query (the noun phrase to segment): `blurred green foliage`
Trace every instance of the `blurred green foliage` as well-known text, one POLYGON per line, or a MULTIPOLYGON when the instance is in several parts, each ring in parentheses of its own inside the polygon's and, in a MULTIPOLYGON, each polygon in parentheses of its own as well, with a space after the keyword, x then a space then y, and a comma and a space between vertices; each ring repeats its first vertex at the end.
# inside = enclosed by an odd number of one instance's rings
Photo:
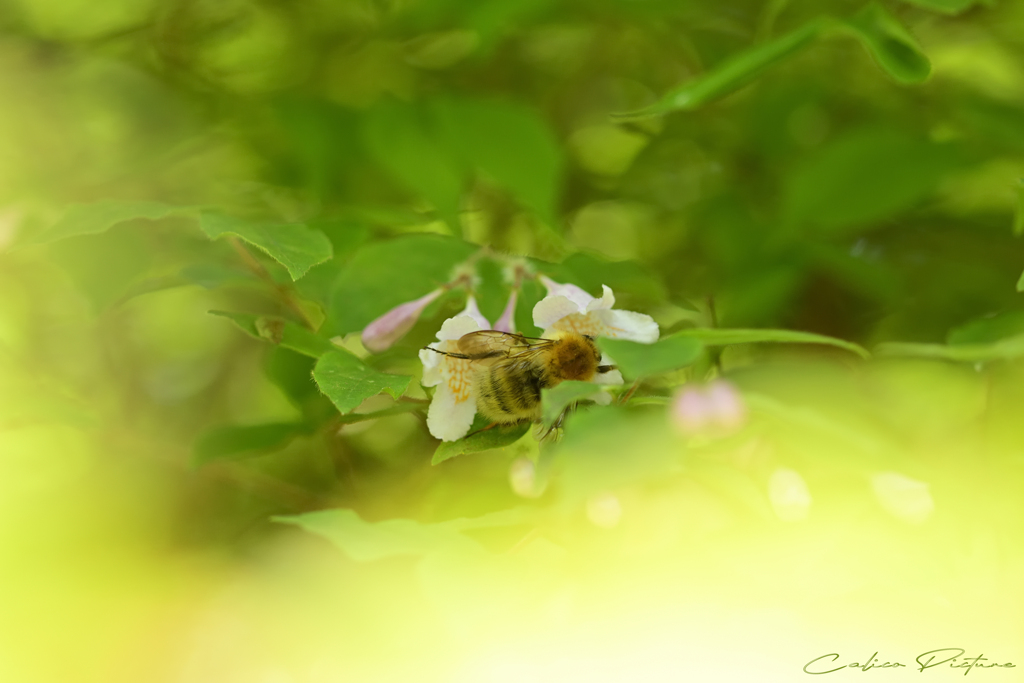
MULTIPOLYGON (((486 551, 509 548, 532 527, 545 529, 551 545, 604 553, 594 530, 572 534, 589 497, 611 490, 640 511, 631 528, 645 548, 698 543, 735 523, 764 524, 773 514, 770 473, 781 465, 801 472, 828 523, 865 513, 872 474, 893 469, 923 482, 963 518, 940 517, 946 531, 983 528, 1002 540, 1020 533, 1020 377, 1024 361, 1024 192, 1024 4, 991 0, 770 0, 308 0, 281 2, 189 0, 9 0, 0 11, 0 453, 11 454, 0 475, 12 512, 43 508, 71 487, 85 501, 127 482, 96 514, 121 519, 151 507, 142 525, 169 547, 246 556, 285 531, 273 515, 331 539, 356 561, 425 555, 417 576, 447 596, 449 549, 499 586, 506 570, 486 551), (417 353, 466 302, 463 288, 446 289, 398 344, 368 355, 358 333, 380 315, 472 272, 481 312, 495 322, 506 304, 515 265, 596 294, 604 284, 616 291, 617 307, 653 315, 664 337, 655 347, 608 341, 628 381, 610 406, 583 408, 567 417, 563 441, 540 444, 526 427, 493 429, 439 447, 423 425, 428 399, 417 353), (724 376, 740 387, 752 416, 737 434, 680 435, 665 412, 677 387, 724 376), (515 459, 530 461, 532 494, 509 486, 509 465, 515 459), (957 482, 969 481, 992 494, 976 511, 957 482)), ((538 335, 530 313, 545 291, 527 277, 514 315, 519 332, 538 335)), ((548 424, 590 389, 566 383, 545 398, 548 424)), ((782 564, 767 573, 788 582, 782 564)))

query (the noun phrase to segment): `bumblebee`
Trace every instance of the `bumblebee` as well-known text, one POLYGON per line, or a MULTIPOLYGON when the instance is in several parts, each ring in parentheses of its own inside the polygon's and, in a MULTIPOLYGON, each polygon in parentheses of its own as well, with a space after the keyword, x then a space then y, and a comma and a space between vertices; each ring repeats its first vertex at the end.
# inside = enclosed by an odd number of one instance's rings
POLYGON ((492 330, 483 330, 464 335, 457 342, 459 353, 451 353, 430 349, 438 353, 472 361, 478 411, 497 424, 512 424, 541 421, 541 390, 554 387, 566 380, 592 381, 596 375, 612 371, 614 366, 601 364, 601 354, 592 337, 573 332, 558 332, 551 339, 535 338, 492 330))

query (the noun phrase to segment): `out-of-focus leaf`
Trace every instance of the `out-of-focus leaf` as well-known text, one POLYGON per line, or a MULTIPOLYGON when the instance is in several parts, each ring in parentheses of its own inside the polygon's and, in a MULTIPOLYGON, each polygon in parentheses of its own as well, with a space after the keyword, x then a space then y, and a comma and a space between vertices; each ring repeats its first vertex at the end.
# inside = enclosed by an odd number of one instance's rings
POLYGON ((190 283, 198 285, 206 289, 215 289, 219 287, 230 285, 247 285, 258 284, 259 280, 251 273, 247 271, 214 264, 194 264, 185 267, 180 272, 178 277, 190 283))
POLYGON ((192 461, 193 467, 219 460, 233 460, 260 455, 283 445, 295 437, 308 431, 305 425, 298 423, 271 423, 259 425, 219 427, 207 432, 200 437, 194 447, 192 461))
POLYGON ((902 0, 907 3, 945 14, 957 14, 979 3, 979 0, 902 0))
POLYGON ((462 241, 437 235, 415 235, 371 244, 359 250, 340 274, 334 286, 327 325, 330 334, 343 334, 364 328, 367 324, 393 307, 424 295, 450 279, 453 267, 477 251, 478 247, 462 241))
POLYGON ((871 127, 859 130, 838 139, 802 164, 787 180, 785 198, 786 212, 789 219, 800 225, 812 225, 824 232, 842 232, 868 225, 881 219, 912 207, 931 192, 943 177, 957 165, 957 159, 952 149, 897 130, 871 127))
POLYGON ((521 202, 537 212, 545 221, 554 222, 556 199, 559 191, 563 162, 560 145, 551 129, 536 111, 521 105, 487 100, 449 99, 437 102, 433 109, 442 135, 468 166, 474 167, 498 184, 508 189, 521 202))
POLYGON ((299 515, 273 517, 274 522, 296 525, 308 532, 325 538, 356 561, 370 561, 402 555, 422 555, 436 550, 455 549, 468 547, 479 548, 478 543, 460 532, 469 530, 520 525, 530 520, 529 510, 517 509, 504 510, 472 518, 459 518, 432 524, 427 524, 408 519, 391 519, 379 522, 366 522, 354 510, 323 510, 299 515))
POLYGON ((435 451, 431 464, 436 465, 449 459, 460 455, 479 452, 508 446, 519 440, 530 428, 529 424, 501 426, 483 430, 459 440, 450 442, 442 442, 435 451))
POLYGON ((870 357, 869 351, 858 345, 847 341, 813 333, 789 330, 765 329, 733 329, 711 328, 694 328, 682 330, 673 334, 673 337, 687 337, 699 340, 709 346, 716 346, 749 343, 794 343, 830 345, 850 351, 864 358, 870 357))
POLYGON ((279 317, 214 310, 210 314, 230 319, 244 331, 256 338, 264 340, 313 358, 319 358, 337 347, 327 340, 297 324, 279 317))
POLYGON ((906 356, 941 359, 966 362, 981 362, 1017 358, 1024 355, 1024 335, 1019 335, 984 344, 975 343, 948 345, 920 343, 908 343, 892 342, 880 344, 874 348, 875 354, 882 356, 906 356))
POLYGON ((154 261, 152 246, 144 233, 126 226, 118 226, 101 234, 74 236, 51 245, 47 248, 54 261, 65 270, 97 312, 131 296, 136 287, 145 289, 144 280, 154 261))
POLYGON ((117 201, 110 200, 87 204, 74 204, 69 206, 64 216, 54 224, 37 235, 28 239, 25 244, 41 244, 79 235, 97 234, 105 231, 117 224, 136 219, 158 220, 179 212, 193 210, 188 207, 178 207, 158 202, 142 201, 117 201))
POLYGON ((299 279, 313 266, 331 258, 333 253, 331 243, 327 236, 302 224, 277 224, 252 222, 212 212, 203 212, 200 216, 200 225, 205 234, 213 240, 227 235, 234 235, 259 248, 285 267, 293 280, 299 279))
POLYGON ((628 378, 637 378, 677 369, 691 365, 698 359, 703 348, 702 342, 692 336, 678 335, 671 335, 652 344, 643 344, 622 340, 601 338, 597 344, 611 357, 624 376, 628 378))
POLYGON ((324 510, 291 517, 275 517, 274 521, 298 526, 311 533, 324 537, 354 560, 363 562, 404 555, 418 555, 451 546, 476 545, 473 541, 449 526, 425 524, 410 519, 391 519, 374 523, 364 521, 354 510, 324 510))
POLYGON ((558 448, 556 457, 561 461, 564 470, 561 479, 564 498, 568 504, 575 504, 593 494, 610 491, 648 479, 665 476, 680 467, 680 457, 684 452, 684 445, 670 433, 666 413, 662 407, 625 410, 619 406, 593 407, 577 416, 567 430, 558 448))
POLYGON ((822 16, 785 35, 747 50, 727 60, 707 74, 672 89, 652 105, 636 111, 612 114, 612 118, 621 121, 644 119, 680 110, 692 110, 729 93, 748 83, 772 66, 788 58, 818 39, 846 34, 856 38, 888 75, 902 83, 920 83, 930 75, 930 63, 913 38, 901 24, 877 3, 871 3, 853 17, 845 20, 822 16))
POLYGON ((334 350, 321 357, 314 368, 313 375, 322 392, 330 399, 342 414, 347 413, 359 406, 366 399, 384 392, 397 399, 403 395, 412 377, 383 373, 373 370, 350 352, 339 350, 334 350))
POLYGON ((438 141, 419 111, 411 107, 390 103, 378 107, 365 120, 363 135, 367 147, 377 163, 408 189, 423 197, 433 205, 454 231, 459 232, 458 210, 466 176, 466 171, 447 148, 438 141))
POLYGON ((927 79, 931 70, 930 63, 911 34, 890 14, 878 2, 872 2, 850 19, 842 22, 841 26, 852 33, 872 56, 878 65, 896 81, 907 84, 920 83, 927 79))
POLYGON ((951 345, 974 344, 981 344, 995 342, 1010 337, 1024 334, 1024 311, 1017 310, 1003 312, 993 316, 989 316, 977 319, 953 329, 947 336, 947 343, 951 345))
POLYGON ((1024 235, 1024 180, 1018 179, 1017 185, 1015 189, 1017 202, 1016 203, 1013 227, 1013 234, 1017 236, 1024 235))
POLYGON ((785 35, 741 53, 729 59, 707 74, 673 88, 655 103, 640 110, 613 114, 612 118, 619 121, 639 120, 679 110, 692 110, 733 91, 754 79, 770 67, 787 58, 814 41, 828 24, 828 20, 820 19, 812 21, 785 35))
POLYGON ((601 385, 590 382, 572 381, 564 381, 554 388, 542 390, 542 419, 544 424, 549 426, 555 423, 566 408, 575 402, 593 395, 601 391, 601 385))
POLYGON ((1016 286, 1016 290, 1019 292, 1024 292, 1024 274, 1023 272, 1018 281, 1016 286))

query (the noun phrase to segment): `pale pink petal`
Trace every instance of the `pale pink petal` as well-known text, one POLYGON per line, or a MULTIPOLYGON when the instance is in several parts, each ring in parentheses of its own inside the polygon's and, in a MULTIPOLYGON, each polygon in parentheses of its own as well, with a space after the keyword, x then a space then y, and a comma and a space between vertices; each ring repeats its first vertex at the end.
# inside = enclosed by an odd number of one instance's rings
POLYGON ((557 296, 564 296, 575 304, 578 311, 585 311, 594 297, 578 286, 571 284, 558 283, 542 275, 538 278, 548 291, 548 297, 557 296))
POLYGON ((370 351, 376 353, 386 350, 407 332, 415 323, 426 306, 436 299, 443 293, 444 289, 438 289, 418 299, 399 305, 373 321, 364 328, 361 337, 364 347, 370 351))
POLYGON ((476 321, 481 330, 491 329, 489 321, 483 316, 473 295, 469 295, 465 309, 455 317, 462 316, 467 316, 476 321))
POLYGON ((658 340, 659 334, 659 328, 656 322, 648 315, 630 311, 618 310, 595 310, 585 314, 600 330, 596 336, 605 336, 611 338, 650 344, 658 340))
POLYGON ((586 312, 598 310, 603 310, 612 309, 614 305, 615 299, 613 292, 607 285, 602 285, 603 293, 602 298, 594 299, 586 306, 586 312))
POLYGON ((443 441, 455 441, 465 436, 469 431, 476 413, 476 403, 472 396, 467 400, 463 400, 450 389, 446 383, 441 383, 436 390, 428 410, 427 421, 428 428, 431 435, 443 441))
POLYGON ((502 332, 511 333, 516 333, 515 316, 515 312, 518 294, 518 290, 513 290, 511 294, 504 310, 499 319, 495 324, 494 329, 502 332))
POLYGON ((565 296, 558 295, 546 297, 537 303, 533 310, 533 321, 536 326, 543 329, 548 329, 562 319, 572 315, 580 315, 578 305, 565 296))

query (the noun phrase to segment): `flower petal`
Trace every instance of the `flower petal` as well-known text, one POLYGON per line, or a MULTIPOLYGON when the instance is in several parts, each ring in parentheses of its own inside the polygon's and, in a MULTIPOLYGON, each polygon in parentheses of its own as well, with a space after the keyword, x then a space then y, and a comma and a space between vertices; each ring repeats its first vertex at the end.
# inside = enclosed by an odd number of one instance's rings
POLYGON ((586 311, 588 306, 595 298, 580 287, 572 284, 556 282, 542 275, 538 278, 548 291, 548 297, 555 296, 564 296, 577 305, 577 311, 586 311))
POLYGON ((614 369, 604 373, 599 373, 594 376, 592 382, 596 384, 609 385, 620 385, 624 383, 623 377, 618 369, 614 369))
POLYGON ((630 311, 618 310, 595 310, 587 313, 587 317, 599 323, 601 336, 650 344, 658 340, 659 334, 659 328, 656 322, 648 315, 630 311))
POLYGON ((427 421, 428 428, 431 435, 443 441, 455 441, 465 436, 469 431, 476 413, 476 403, 471 395, 468 400, 462 400, 450 389, 446 383, 440 383, 435 393, 428 410, 427 421))
POLYGON ((579 315, 579 306, 568 298, 561 295, 547 296, 537 303, 533 310, 533 319, 536 326, 546 330, 562 319, 572 315, 579 315))
POLYGON ((438 340, 443 341, 454 341, 459 339, 466 334, 488 328, 481 327, 479 321, 468 315, 458 315, 445 321, 437 335, 438 340))
POLYGON ((473 295, 469 295, 465 309, 455 317, 466 316, 470 317, 477 322, 481 330, 491 329, 490 322, 483 316, 473 295))
POLYGON ((606 285, 602 285, 603 291, 602 298, 594 299, 587 304, 585 311, 589 312, 597 310, 605 310, 613 308, 615 301, 614 295, 611 289, 606 285))
MULTIPOLYGON (((440 365, 441 361, 446 357, 441 354, 424 349, 419 350, 419 357, 424 368, 421 384, 427 387, 438 385, 442 380, 440 365)), ((430 348, 439 348, 437 342, 429 345, 430 348)))

